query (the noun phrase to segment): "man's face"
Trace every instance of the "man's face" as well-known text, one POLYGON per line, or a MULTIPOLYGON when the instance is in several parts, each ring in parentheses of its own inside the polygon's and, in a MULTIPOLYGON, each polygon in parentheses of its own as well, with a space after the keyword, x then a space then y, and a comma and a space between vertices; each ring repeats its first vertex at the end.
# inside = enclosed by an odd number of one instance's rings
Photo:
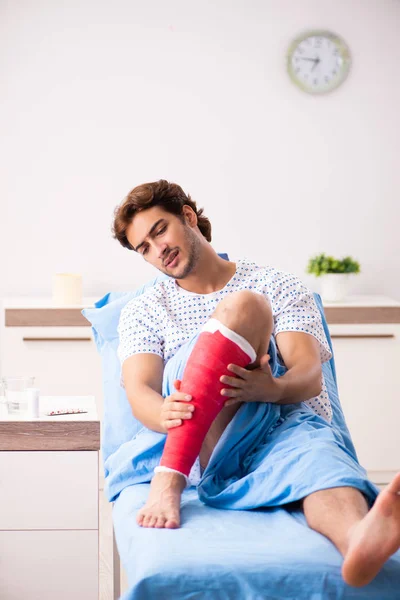
POLYGON ((186 217, 184 223, 179 217, 164 210, 158 206, 137 213, 126 231, 127 238, 132 247, 148 262, 164 273, 176 279, 183 279, 189 275, 197 264, 200 253, 201 243, 195 226, 196 222, 194 212, 191 215, 189 207, 184 207, 186 217))

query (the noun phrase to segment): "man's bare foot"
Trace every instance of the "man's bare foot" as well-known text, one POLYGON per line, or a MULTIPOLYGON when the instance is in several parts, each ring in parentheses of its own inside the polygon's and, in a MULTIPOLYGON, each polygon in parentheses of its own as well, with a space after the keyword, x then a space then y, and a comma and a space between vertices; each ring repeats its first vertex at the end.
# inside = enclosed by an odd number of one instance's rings
POLYGON ((400 547, 400 473, 398 473, 391 482, 378 496, 372 508, 362 520, 356 524, 350 534, 349 547, 345 557, 342 569, 343 579, 350 585, 359 587, 367 584, 374 579, 383 565, 400 547))
POLYGON ((181 495, 186 483, 185 478, 178 473, 170 472, 160 472, 155 474, 152 480, 148 499, 144 507, 140 509, 137 515, 137 522, 141 527, 162 528, 178 528, 180 525, 180 505, 181 495))

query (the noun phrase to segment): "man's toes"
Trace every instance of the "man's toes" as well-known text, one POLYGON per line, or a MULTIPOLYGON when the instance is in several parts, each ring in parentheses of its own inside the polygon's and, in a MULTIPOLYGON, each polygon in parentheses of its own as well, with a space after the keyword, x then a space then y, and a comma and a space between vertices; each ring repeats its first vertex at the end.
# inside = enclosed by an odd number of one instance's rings
POLYGON ((396 474, 396 475, 389 484, 386 488, 386 491, 399 494, 400 492, 400 472, 396 474))
POLYGON ((165 526, 166 520, 164 516, 159 516, 157 519, 155 526, 157 528, 164 528, 165 526))
POLYGON ((179 524, 177 520, 171 519, 167 520, 167 521, 165 525, 165 528, 172 529, 179 528, 179 524))
POLYGON ((342 576, 345 582, 349 585, 353 587, 362 587, 368 584, 373 578, 377 574, 372 574, 371 571, 364 573, 361 571, 355 570, 353 566, 348 567, 346 560, 342 567, 342 576))
POLYGON ((143 522, 144 514, 140 511, 139 511, 136 518, 137 523, 139 526, 143 526, 143 522))
POLYGON ((379 503, 379 508, 381 513, 384 517, 388 518, 392 517, 394 505, 393 500, 393 494, 389 493, 388 494, 385 490, 379 494, 377 501, 377 506, 379 503))
POLYGON ((149 527, 149 524, 152 518, 152 515, 150 514, 145 514, 143 519, 142 526, 145 527, 149 527))
POLYGON ((165 525, 166 528, 171 528, 171 529, 175 528, 179 528, 180 524, 180 520, 178 516, 171 516, 167 518, 165 525))
POLYGON ((148 527, 153 528, 154 528, 157 521, 157 516, 152 516, 149 520, 148 527))

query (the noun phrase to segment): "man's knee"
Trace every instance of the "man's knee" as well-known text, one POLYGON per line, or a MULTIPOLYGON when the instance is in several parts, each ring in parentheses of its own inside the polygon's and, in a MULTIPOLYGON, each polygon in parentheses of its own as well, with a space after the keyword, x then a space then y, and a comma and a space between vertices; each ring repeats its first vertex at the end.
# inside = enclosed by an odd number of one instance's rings
POLYGON ((250 290, 241 290, 243 291, 233 292, 220 301, 216 310, 214 316, 218 318, 218 314, 227 316, 229 315, 242 320, 264 320, 268 322, 272 321, 272 312, 270 303, 263 295, 253 292, 250 290))
POLYGON ((221 304, 227 308, 234 308, 235 310, 242 309, 264 310, 271 312, 271 306, 267 299, 261 294, 247 290, 241 290, 230 294, 223 299, 220 304, 221 304))

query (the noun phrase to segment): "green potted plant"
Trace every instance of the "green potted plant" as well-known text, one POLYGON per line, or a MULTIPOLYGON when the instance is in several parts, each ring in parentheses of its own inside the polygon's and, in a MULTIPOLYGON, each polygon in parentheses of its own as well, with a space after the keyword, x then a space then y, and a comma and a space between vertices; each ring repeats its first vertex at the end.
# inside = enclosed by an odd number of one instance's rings
POLYGON ((347 294, 350 275, 355 274, 360 272, 360 264, 350 256, 345 257, 342 259, 336 259, 332 256, 328 256, 323 253, 309 259, 307 268, 307 272, 321 278, 321 294, 324 301, 331 302, 337 302, 343 299, 347 294))

